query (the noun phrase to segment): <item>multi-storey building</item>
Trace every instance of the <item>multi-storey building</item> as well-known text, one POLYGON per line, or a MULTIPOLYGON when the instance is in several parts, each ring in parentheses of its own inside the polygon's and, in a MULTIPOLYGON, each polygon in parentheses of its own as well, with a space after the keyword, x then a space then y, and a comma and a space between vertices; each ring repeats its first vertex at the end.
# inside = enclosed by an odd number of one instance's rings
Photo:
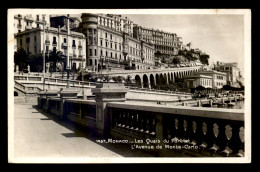
POLYGON ((41 26, 34 28, 20 32, 15 35, 17 42, 17 49, 22 48, 26 51, 31 53, 31 55, 39 55, 43 53, 44 47, 46 54, 46 58, 48 58, 49 52, 54 50, 61 51, 66 59, 68 59, 67 62, 69 68, 78 68, 82 66, 82 64, 84 68, 86 65, 86 40, 84 34, 76 32, 70 31, 70 29, 66 30, 60 28, 46 27, 41 26))
MULTIPOLYGON (((22 31, 31 29, 41 27, 39 26, 43 26, 44 22, 48 27, 50 24, 49 15, 47 14, 28 14, 24 15, 18 14, 16 15, 14 15, 14 34, 16 34, 22 32, 22 31)), ((14 50, 16 51, 17 49, 17 45, 15 41, 14 50)))
POLYGON ((80 21, 80 19, 76 17, 72 17, 64 15, 59 15, 57 16, 51 16, 50 19, 50 26, 52 27, 59 28, 57 27, 64 28, 62 27, 66 28, 67 26, 68 18, 69 20, 70 29, 74 31, 79 27, 80 21))
POLYGON ((134 37, 137 39, 139 39, 149 43, 151 41, 153 41, 155 46, 155 52, 160 52, 161 56, 166 56, 176 55, 178 54, 178 50, 181 49, 183 43, 181 37, 176 37, 178 36, 174 33, 165 32, 157 29, 157 30, 140 26, 136 25, 134 25, 134 37))
POLYGON ((147 69, 154 66, 154 47, 152 42, 146 43, 137 39, 133 38, 133 22, 128 19, 118 15, 89 14, 83 13, 81 17, 82 21, 81 28, 82 33, 84 33, 87 39, 86 49, 87 51, 87 64, 91 67, 93 71, 97 71, 102 68, 102 69, 111 67, 111 66, 120 68, 141 69, 147 69))
POLYGON ((221 72, 223 72, 227 74, 227 82, 233 87, 240 87, 239 83, 237 82, 242 82, 243 85, 243 80, 242 78, 240 69, 238 67, 238 63, 235 62, 231 63, 226 63, 217 61, 216 67, 216 71, 217 70, 221 72))

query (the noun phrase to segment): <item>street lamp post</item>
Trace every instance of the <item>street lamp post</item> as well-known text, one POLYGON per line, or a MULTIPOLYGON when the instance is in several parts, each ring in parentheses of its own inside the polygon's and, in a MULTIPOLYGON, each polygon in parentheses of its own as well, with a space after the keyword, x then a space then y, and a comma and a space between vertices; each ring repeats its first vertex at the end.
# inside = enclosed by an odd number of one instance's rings
POLYGON ((45 42, 45 21, 43 24, 43 90, 45 90, 45 47, 46 49, 45 42))
POLYGON ((82 71, 81 69, 82 79, 82 95, 83 97, 82 98, 84 99, 84 82, 83 69, 84 69, 83 66, 83 54, 82 57, 82 61, 81 59, 82 65, 81 64, 82 71))

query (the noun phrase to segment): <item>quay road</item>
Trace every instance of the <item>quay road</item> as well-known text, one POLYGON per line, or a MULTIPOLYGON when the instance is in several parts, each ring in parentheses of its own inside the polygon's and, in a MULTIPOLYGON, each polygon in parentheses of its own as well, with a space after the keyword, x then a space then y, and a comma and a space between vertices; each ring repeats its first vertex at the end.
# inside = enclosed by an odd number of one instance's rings
MULTIPOLYGON (((113 162, 111 158, 118 159, 125 157, 153 157, 154 155, 150 153, 137 150, 130 150, 129 146, 113 144, 103 144, 95 142, 98 138, 85 130, 88 130, 67 121, 62 121, 58 119, 53 115, 48 113, 48 114, 37 108, 37 104, 14 104, 14 125, 13 129, 14 133, 13 146, 13 159, 12 160, 20 162, 45 162, 49 163, 56 162, 70 162, 76 160, 76 162, 82 162, 87 163, 100 161, 103 162, 113 162)), ((12 146, 9 142, 9 147, 12 147, 12 146)))
POLYGON ((32 158, 37 161, 37 158, 89 158, 102 157, 106 159, 110 157, 122 157, 122 156, 102 146, 95 143, 95 139, 82 131, 79 131, 74 125, 67 122, 57 120, 52 116, 41 111, 37 111, 36 105, 24 104, 15 104, 14 107, 14 158, 32 158), (91 139, 86 138, 90 137, 91 139))

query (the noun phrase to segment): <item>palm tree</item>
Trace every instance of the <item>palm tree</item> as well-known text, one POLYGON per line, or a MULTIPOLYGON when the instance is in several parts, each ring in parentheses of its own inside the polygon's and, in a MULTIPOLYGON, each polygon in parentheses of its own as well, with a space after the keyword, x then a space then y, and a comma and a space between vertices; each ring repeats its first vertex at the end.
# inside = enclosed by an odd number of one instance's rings
POLYGON ((52 52, 51 50, 48 61, 53 63, 52 67, 52 71, 55 71, 56 73, 57 65, 58 64, 60 64, 62 67, 62 72, 64 68, 64 64, 66 63, 66 58, 65 58, 66 56, 62 53, 64 52, 58 51, 55 49, 54 48, 52 52))
POLYGON ((19 66, 19 68, 21 71, 27 68, 28 63, 29 59, 30 53, 25 51, 23 48, 19 48, 15 53, 14 56, 14 60, 15 64, 19 66))

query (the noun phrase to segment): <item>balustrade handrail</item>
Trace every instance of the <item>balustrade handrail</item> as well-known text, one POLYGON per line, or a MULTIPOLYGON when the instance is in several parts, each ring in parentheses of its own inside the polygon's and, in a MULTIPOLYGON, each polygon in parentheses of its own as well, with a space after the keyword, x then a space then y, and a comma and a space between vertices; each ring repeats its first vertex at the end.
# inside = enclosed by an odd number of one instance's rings
POLYGON ((193 95, 190 93, 183 92, 169 91, 163 90, 153 89, 141 88, 133 87, 129 87, 130 90, 136 90, 143 91, 156 92, 165 93, 178 94, 189 95, 193 95))
POLYGON ((244 110, 238 109, 230 109, 210 108, 197 107, 179 106, 170 106, 164 105, 166 106, 158 105, 147 105, 132 103, 111 102, 106 105, 111 108, 126 109, 136 110, 143 111, 160 113, 171 114, 199 117, 211 118, 220 119, 230 120, 239 121, 244 121, 244 110))

